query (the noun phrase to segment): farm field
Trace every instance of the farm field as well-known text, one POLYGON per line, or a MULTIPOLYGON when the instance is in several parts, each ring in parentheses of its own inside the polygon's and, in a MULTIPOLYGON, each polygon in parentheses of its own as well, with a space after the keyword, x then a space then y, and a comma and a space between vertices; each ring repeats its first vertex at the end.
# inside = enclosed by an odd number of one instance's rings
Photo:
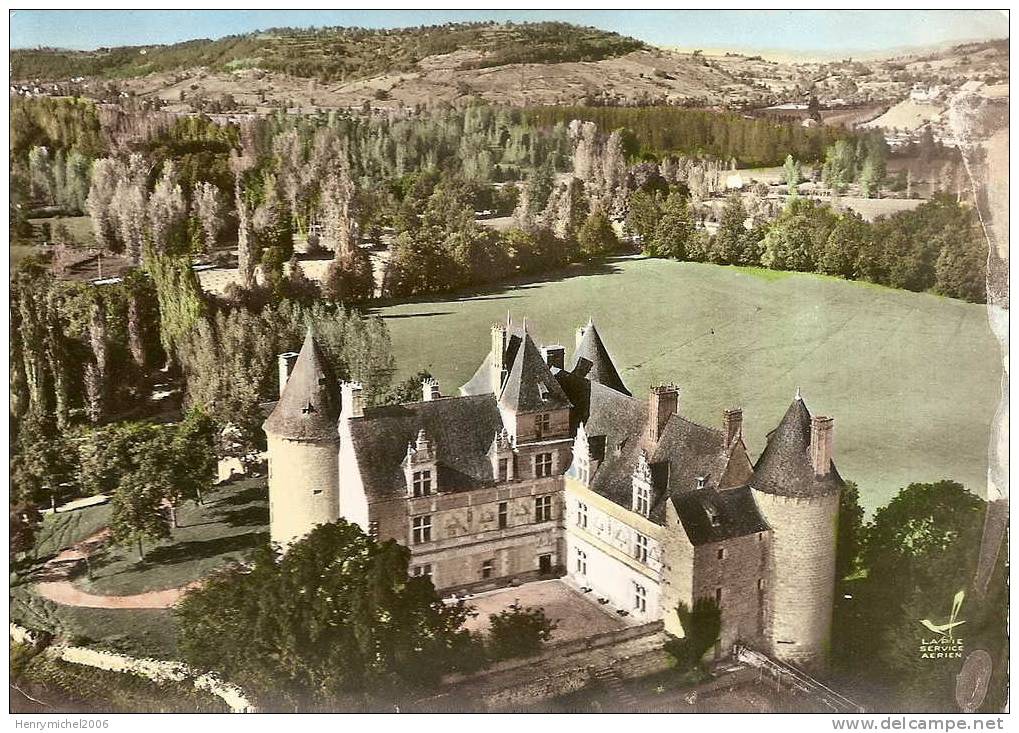
POLYGON ((540 343, 562 342, 572 351, 574 330, 592 315, 626 383, 639 396, 654 382, 674 381, 682 386, 681 413, 698 422, 720 426, 723 409, 737 404, 744 408, 746 440, 754 458, 800 387, 811 412, 835 416, 835 458, 843 476, 860 484, 862 503, 870 513, 908 483, 952 477, 980 495, 985 491, 988 441, 999 388, 1001 352, 989 329, 985 307, 948 299, 819 276, 624 257, 590 269, 569 271, 557 279, 524 283, 449 299, 411 302, 377 309, 389 326, 401 379, 423 368, 433 371, 444 394, 453 394, 471 375, 489 348, 489 326, 512 313, 514 320, 527 318, 529 330, 540 343))

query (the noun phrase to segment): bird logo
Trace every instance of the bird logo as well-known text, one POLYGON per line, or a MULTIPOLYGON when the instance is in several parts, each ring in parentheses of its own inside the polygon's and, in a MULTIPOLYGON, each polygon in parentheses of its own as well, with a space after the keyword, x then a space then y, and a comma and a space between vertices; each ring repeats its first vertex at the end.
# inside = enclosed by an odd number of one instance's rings
POLYGON ((948 638, 954 640, 954 628, 966 622, 963 620, 957 620, 965 595, 964 590, 960 590, 955 596, 953 602, 949 619, 947 623, 941 624, 936 624, 927 618, 920 621, 923 626, 934 633, 944 636, 947 633, 948 638))

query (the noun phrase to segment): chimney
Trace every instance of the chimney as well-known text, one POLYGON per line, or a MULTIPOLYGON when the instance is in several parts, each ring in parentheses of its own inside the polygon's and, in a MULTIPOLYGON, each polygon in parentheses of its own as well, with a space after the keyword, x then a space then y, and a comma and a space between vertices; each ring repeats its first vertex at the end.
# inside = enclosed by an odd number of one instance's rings
POLYGON ((506 327, 500 323, 491 327, 490 375, 492 391, 498 396, 501 392, 503 381, 506 374, 505 356, 506 344, 506 327))
POLYGON ((341 419, 359 418, 364 416, 364 404, 363 387, 360 382, 341 382, 341 419))
POLYGON ((435 400, 441 397, 438 380, 432 378, 427 378, 422 381, 422 400, 427 402, 435 400))
POLYGON ((730 448, 735 441, 742 435, 742 428, 743 416, 741 407, 724 410, 723 423, 723 430, 725 441, 724 445, 726 449, 730 448))
POLYGON ((565 348, 559 344, 542 346, 542 355, 549 369, 556 368, 562 371, 565 367, 565 348))
POLYGON ((650 391, 648 424, 649 438, 656 443, 660 438, 670 417, 678 413, 679 403, 679 389, 677 385, 669 385, 653 386, 650 391))
POLYGON ((833 455, 833 418, 821 416, 812 416, 811 421, 810 456, 814 473, 817 478, 824 478, 830 474, 833 455))
POLYGON ((286 352, 278 355, 279 383, 279 395, 282 397, 283 392, 294 367, 299 354, 295 352, 286 352))

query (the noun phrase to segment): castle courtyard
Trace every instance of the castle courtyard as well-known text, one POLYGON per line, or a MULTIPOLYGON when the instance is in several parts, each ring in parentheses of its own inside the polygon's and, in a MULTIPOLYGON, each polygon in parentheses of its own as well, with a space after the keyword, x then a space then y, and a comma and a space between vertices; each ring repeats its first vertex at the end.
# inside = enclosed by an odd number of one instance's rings
POLYGON ((557 626, 549 643, 555 644, 592 636, 638 624, 634 617, 618 615, 616 608, 608 604, 599 604, 596 593, 584 593, 562 579, 543 580, 476 594, 466 598, 466 602, 475 609, 477 615, 467 620, 465 627, 471 631, 487 631, 489 624, 489 616, 511 608, 515 605, 522 607, 542 607, 548 618, 555 621, 557 626))

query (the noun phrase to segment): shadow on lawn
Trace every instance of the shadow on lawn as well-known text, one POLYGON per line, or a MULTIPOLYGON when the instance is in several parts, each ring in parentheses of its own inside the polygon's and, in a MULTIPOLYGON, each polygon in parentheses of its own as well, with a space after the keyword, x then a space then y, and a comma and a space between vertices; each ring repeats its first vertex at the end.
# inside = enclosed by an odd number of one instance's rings
POLYGON ((146 553, 145 560, 140 562, 123 555, 112 557, 111 561, 127 563, 113 573, 103 572, 104 568, 97 573, 97 578, 109 578, 128 573, 134 573, 142 570, 185 562, 205 559, 232 552, 240 553, 254 548, 269 541, 268 532, 254 532, 206 540, 185 541, 153 548, 146 553))
POLYGON ((535 273, 523 274, 501 283, 494 283, 479 287, 455 291, 431 293, 404 298, 382 299, 373 302, 369 312, 387 319, 431 315, 431 313, 411 314, 382 314, 380 310, 394 306, 415 303, 447 303, 474 300, 496 300, 517 298, 522 296, 510 294, 515 290, 527 289, 546 283, 564 281, 575 277, 597 275, 613 274, 620 271, 619 262, 629 259, 634 259, 632 255, 621 255, 607 258, 569 265, 562 269, 542 274, 535 273))
POLYGON ((264 502, 268 500, 268 489, 266 483, 260 483, 220 499, 213 499, 207 504, 218 507, 225 506, 237 506, 249 504, 258 501, 264 502))
POLYGON ((269 522, 269 514, 268 507, 261 505, 256 505, 220 513, 215 521, 224 523, 231 527, 265 527, 269 522))

